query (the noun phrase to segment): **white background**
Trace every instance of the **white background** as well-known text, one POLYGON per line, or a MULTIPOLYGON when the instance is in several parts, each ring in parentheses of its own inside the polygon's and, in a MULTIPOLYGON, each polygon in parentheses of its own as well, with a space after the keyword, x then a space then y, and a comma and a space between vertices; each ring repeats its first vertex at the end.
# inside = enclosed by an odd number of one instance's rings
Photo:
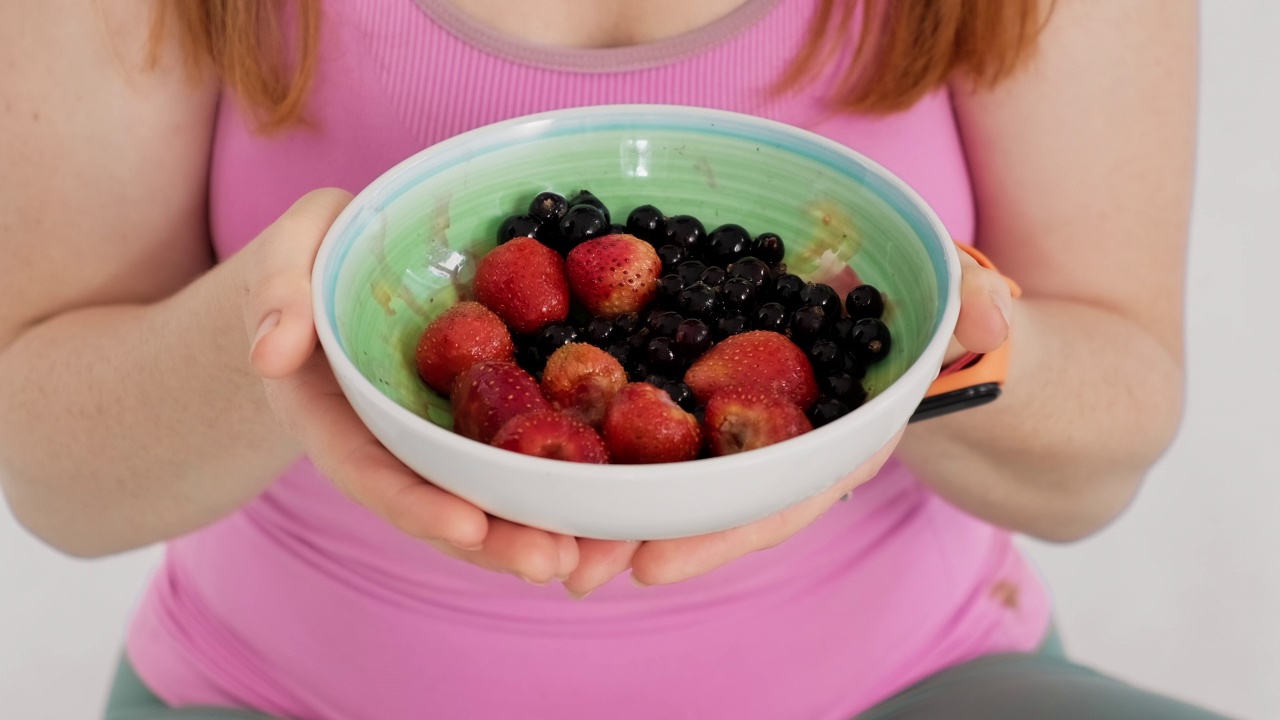
MULTIPOLYGON (((1280 446, 1274 413, 1280 406, 1280 295, 1263 290, 1280 270, 1280 237, 1273 220, 1280 201, 1280 6, 1269 0, 1211 0, 1203 4, 1203 61, 1200 163, 1191 256, 1189 313, 1190 393, 1187 419, 1176 445, 1152 475, 1135 507, 1111 528, 1083 543, 1059 548, 1026 543, 1053 585, 1068 649, 1078 659, 1131 680, 1244 719, 1280 718, 1280 446)), ((70 561, 36 544, 0 509, 0 718, 67 720, 97 717, 129 608, 158 553, 154 549, 94 563, 70 561)))

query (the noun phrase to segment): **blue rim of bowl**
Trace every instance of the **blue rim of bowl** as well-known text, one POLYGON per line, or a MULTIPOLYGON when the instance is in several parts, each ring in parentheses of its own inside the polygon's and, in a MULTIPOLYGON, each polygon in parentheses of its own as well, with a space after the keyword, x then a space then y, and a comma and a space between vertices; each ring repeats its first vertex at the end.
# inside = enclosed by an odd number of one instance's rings
POLYGON ((859 180, 890 206, 924 242, 945 303, 935 319, 930 341, 902 375, 876 396, 840 420, 773 446, 728 456, 654 465, 590 465, 519 455, 519 461, 553 464, 559 473, 580 472, 597 476, 616 468, 635 478, 670 470, 670 466, 689 463, 750 464, 761 458, 760 453, 794 451, 799 443, 818 443, 837 426, 856 416, 866 417, 889 404, 906 377, 932 373, 929 381, 936 377, 958 315, 960 268, 958 254, 944 225, 929 205, 910 186, 876 162, 854 150, 815 133, 783 123, 734 112, 687 106, 633 104, 586 106, 527 115, 476 128, 422 150, 393 167, 361 191, 333 223, 321 243, 312 272, 313 306, 319 340, 335 370, 358 378, 362 391, 404 423, 423 426, 428 434, 437 434, 442 442, 463 444, 474 452, 507 459, 516 454, 461 437, 408 410, 378 390, 348 358, 345 344, 338 334, 334 299, 341 270, 353 246, 381 211, 415 186, 422 179, 479 156, 544 139, 585 132, 649 129, 709 134, 762 143, 820 163, 833 171, 859 180), (931 356, 938 359, 931 369, 926 361, 931 356))

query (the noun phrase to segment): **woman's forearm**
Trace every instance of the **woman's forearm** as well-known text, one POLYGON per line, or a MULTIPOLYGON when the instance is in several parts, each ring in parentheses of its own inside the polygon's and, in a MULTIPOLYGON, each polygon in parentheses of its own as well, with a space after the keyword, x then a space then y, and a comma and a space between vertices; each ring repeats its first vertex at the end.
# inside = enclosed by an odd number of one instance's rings
POLYGON ((0 354, 0 481, 18 519, 53 546, 76 555, 93 556, 129 549, 185 533, 223 516, 256 495, 299 451, 273 418, 259 378, 251 371, 241 308, 243 289, 241 266, 250 259, 239 256, 215 268, 171 298, 154 304, 87 308, 61 314, 27 330, 0 354))
POLYGON ((1101 308, 1076 302, 1030 298, 1016 303, 1010 372, 1003 397, 988 406, 919 423, 910 427, 899 448, 900 457, 942 496, 965 511, 999 525, 1053 541, 1072 541, 1097 530, 1117 515, 1132 498, 1146 472, 1171 441, 1181 416, 1183 392, 1182 360, 1131 320, 1101 308))

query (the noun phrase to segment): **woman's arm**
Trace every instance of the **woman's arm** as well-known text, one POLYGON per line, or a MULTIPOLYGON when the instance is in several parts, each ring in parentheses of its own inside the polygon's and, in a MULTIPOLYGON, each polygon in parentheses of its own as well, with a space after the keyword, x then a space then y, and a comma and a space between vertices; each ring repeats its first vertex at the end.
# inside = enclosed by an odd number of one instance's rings
POLYGON ((1194 158, 1197 62, 1197 7, 1188 0, 1137 0, 1115 3, 1058 0, 1033 63, 1022 73, 990 90, 954 89, 955 103, 977 197, 978 245, 1025 290, 1015 305, 1012 363, 1004 397, 988 407, 911 426, 899 452, 941 495, 970 513, 1015 530, 1058 542, 1078 539, 1100 529, 1128 505, 1147 470, 1171 441, 1180 419, 1183 393, 1183 283, 1194 158))

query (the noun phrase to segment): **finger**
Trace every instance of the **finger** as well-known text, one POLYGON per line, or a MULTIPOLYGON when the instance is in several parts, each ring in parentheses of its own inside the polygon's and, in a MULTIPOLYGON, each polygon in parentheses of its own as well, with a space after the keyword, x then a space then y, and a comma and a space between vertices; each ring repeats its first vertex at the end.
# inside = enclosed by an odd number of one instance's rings
POLYGON ((316 254, 323 238, 337 216, 351 200, 351 194, 339 189, 325 189, 311 192, 299 200, 255 241, 244 312, 247 331, 252 339, 250 357, 255 368, 263 377, 278 378, 294 372, 312 353, 316 341, 312 313, 310 277, 316 254))
POLYGON ((818 495, 781 512, 744 526, 703 536, 643 543, 632 559, 632 576, 639 583, 645 585, 668 584, 683 581, 706 573, 747 554, 773 547, 800 531, 824 513, 843 496, 875 475, 890 456, 901 437, 900 433, 866 463, 847 475, 832 487, 818 495))
POLYGON ((955 331, 955 340, 966 350, 977 353, 991 352, 1000 347, 1008 337, 1012 316, 1012 300, 1009 286, 998 273, 980 266, 973 258, 961 252, 960 259, 962 269, 960 310, 955 331))
POLYGON ((374 437, 346 401, 322 355, 318 353, 303 369, 288 379, 267 383, 272 402, 282 416, 290 419, 290 428, 317 467, 347 495, 410 536, 426 540, 439 540, 463 548, 477 548, 484 544, 489 524, 485 513, 473 505, 426 482, 389 453, 374 437))
POLYGON ((607 583, 630 567, 632 558, 640 546, 638 542, 611 541, 579 538, 577 542, 579 559, 576 570, 564 581, 564 587, 571 597, 580 599, 607 583))
MULTIPOLYGON (((496 518, 491 518, 483 549, 476 551, 453 551, 448 554, 485 569, 512 574, 534 584, 543 585, 556 578, 557 573, 561 572, 561 546, 564 540, 576 543, 573 538, 550 533, 496 518)), ((576 547, 572 554, 576 566, 577 554, 576 547)))

